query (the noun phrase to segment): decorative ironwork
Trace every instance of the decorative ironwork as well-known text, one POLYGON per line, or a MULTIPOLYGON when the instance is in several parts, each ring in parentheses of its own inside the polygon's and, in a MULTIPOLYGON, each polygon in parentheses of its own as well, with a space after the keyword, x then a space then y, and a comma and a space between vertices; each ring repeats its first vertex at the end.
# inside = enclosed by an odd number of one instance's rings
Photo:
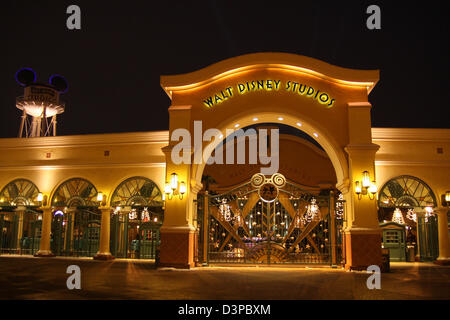
POLYGON ((54 213, 52 223, 52 229, 51 248, 53 253, 59 256, 81 256, 92 257, 99 251, 99 245, 101 218, 101 213, 98 209, 92 208, 91 210, 85 209, 73 208, 62 211, 59 210, 54 213))
POLYGON ((344 207, 345 201, 342 193, 339 193, 338 200, 337 198, 335 211, 336 215, 336 219, 340 220, 344 219, 344 207))
MULTIPOLYGON (((260 174, 255 174, 250 181, 224 194, 208 196, 208 208, 205 213, 204 208, 200 214, 206 214, 207 224, 207 233, 200 231, 203 246, 207 247, 206 251, 199 248, 200 257, 207 251, 209 263, 245 263, 268 264, 286 263, 331 264, 333 254, 336 261, 337 251, 331 247, 336 244, 334 237, 342 234, 338 232, 331 233, 331 228, 336 228, 335 221, 330 214, 330 197, 318 195, 305 191, 294 184, 287 182, 280 173, 268 178, 260 174), (260 190, 268 182, 278 189, 277 195, 272 201, 266 201, 260 190), (305 215, 311 217, 305 220, 305 215)), ((202 215, 198 221, 204 221, 202 215)))
POLYGON ((28 180, 24 179, 17 179, 7 184, 0 192, 0 206, 38 206, 37 197, 39 193, 38 189, 34 183, 28 180))
POLYGON ((148 178, 142 177, 132 177, 122 182, 115 190, 111 198, 111 206, 115 207, 111 222, 111 251, 114 256, 123 258, 156 259, 156 250, 160 243, 160 234, 159 230, 163 221, 163 203, 162 194, 156 184, 148 178))
POLYGON ((111 198, 111 206, 118 207, 131 206, 154 207, 162 207, 163 205, 162 194, 157 185, 150 179, 143 177, 132 177, 122 182, 115 190, 111 198))
POLYGON ((403 217, 402 211, 398 208, 397 207, 394 211, 392 219, 392 221, 397 223, 400 224, 404 225, 405 223, 405 221, 403 217))
POLYGON ((400 176, 388 181, 380 190, 378 202, 379 207, 405 207, 409 208, 416 207, 436 207, 437 203, 436 198, 430 187, 424 181, 412 176, 400 176))
POLYGON ((53 196, 52 201, 52 206, 63 207, 96 207, 100 204, 96 201, 97 191, 94 185, 87 180, 80 178, 74 178, 64 182, 58 187, 53 196))
POLYGON ((414 209, 413 208, 409 208, 411 209, 408 209, 406 217, 408 217, 406 218, 415 222, 417 222, 417 215, 414 209))

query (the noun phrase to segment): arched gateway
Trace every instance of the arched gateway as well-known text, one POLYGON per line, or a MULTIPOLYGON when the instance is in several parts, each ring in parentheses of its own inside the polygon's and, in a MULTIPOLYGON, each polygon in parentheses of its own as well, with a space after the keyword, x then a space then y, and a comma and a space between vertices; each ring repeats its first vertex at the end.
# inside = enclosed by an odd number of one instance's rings
POLYGON ((163 150, 166 155, 166 181, 170 181, 172 175, 176 172, 179 182, 185 182, 186 190, 182 197, 173 196, 171 200, 166 199, 165 219, 161 231, 161 264, 166 266, 189 267, 194 265, 194 252, 196 245, 194 222, 197 194, 202 186, 201 181, 206 162, 193 161, 197 151, 202 152, 207 160, 213 149, 233 130, 260 123, 278 123, 299 128, 318 142, 328 155, 336 173, 337 182, 336 187, 343 195, 346 215, 344 220, 345 268, 358 269, 381 263, 381 243, 375 200, 368 196, 354 194, 355 181, 363 181, 363 172, 367 171, 371 181, 376 181, 374 161, 378 146, 372 143, 369 93, 378 81, 379 74, 377 70, 364 71, 341 68, 308 57, 282 53, 260 53, 246 55, 226 60, 189 74, 161 77, 161 85, 172 100, 169 110, 170 118, 170 138, 176 129, 183 128, 190 132, 192 140, 190 163, 179 163, 171 158, 173 148, 179 143, 178 139, 171 140, 163 150), (223 133, 220 139, 194 144, 194 138, 212 127, 223 133), (201 131, 196 127, 194 121, 201 121, 201 131))

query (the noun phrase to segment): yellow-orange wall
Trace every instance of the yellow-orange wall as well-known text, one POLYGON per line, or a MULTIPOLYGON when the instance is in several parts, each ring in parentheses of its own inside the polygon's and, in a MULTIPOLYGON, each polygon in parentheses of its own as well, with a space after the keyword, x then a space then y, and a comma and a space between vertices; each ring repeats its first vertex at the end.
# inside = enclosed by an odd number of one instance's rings
POLYGON ((167 144, 168 138, 168 132, 140 132, 134 133, 83 135, 31 138, 14 138, 0 139, 0 189, 11 181, 18 178, 28 179, 35 183, 39 190, 47 195, 51 195, 59 184, 70 178, 79 177, 89 180, 98 190, 110 196, 116 187, 124 180, 133 176, 143 176, 153 180, 163 191, 165 172, 165 159, 161 148, 167 144), (105 156, 104 151, 109 151, 109 156, 105 156), (50 159, 46 154, 50 152, 50 159))
POLYGON ((395 177, 401 175, 409 175, 417 177, 427 183, 433 191, 440 205, 440 196, 450 189, 450 129, 410 129, 388 128, 372 128, 372 135, 373 143, 378 144, 380 148, 377 153, 375 162, 378 188, 381 188, 386 182, 395 177), (443 153, 438 153, 437 148, 442 148, 443 153))
MULTIPOLYGON (((61 182, 73 177, 82 177, 92 182, 98 190, 110 195, 123 180, 132 176, 144 176, 150 178, 163 190, 165 173, 165 158, 161 148, 168 144, 168 132, 150 132, 67 136, 32 138, 0 138, 0 189, 16 178, 24 178, 33 181, 41 191, 50 195, 61 182), (108 157, 104 156, 106 149, 111 153, 108 157), (51 153, 51 158, 46 158, 46 153, 51 153)), ((411 175, 421 179, 429 185, 440 203, 440 195, 450 189, 450 129, 418 129, 372 128, 373 142, 381 147, 376 155, 376 178, 379 189, 390 179, 400 175, 411 175), (437 148, 442 148, 443 154, 437 153, 437 148)), ((324 164, 328 169, 329 164, 324 157, 325 164, 318 161, 306 161, 301 167, 314 166, 320 171, 324 164)), ((293 143, 300 146, 298 141, 282 137, 288 145, 293 143)), ((295 161, 287 160, 292 167, 295 161)), ((213 166, 205 171, 214 170, 213 166)), ((323 158, 317 154, 318 158, 323 158)))

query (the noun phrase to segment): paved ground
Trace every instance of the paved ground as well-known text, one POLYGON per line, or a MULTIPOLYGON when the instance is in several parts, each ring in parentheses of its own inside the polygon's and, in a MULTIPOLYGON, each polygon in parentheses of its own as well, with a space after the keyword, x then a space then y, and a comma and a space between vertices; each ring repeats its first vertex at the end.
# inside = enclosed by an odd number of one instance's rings
POLYGON ((450 299, 450 267, 437 266, 430 263, 391 263, 391 272, 381 274, 381 290, 369 290, 366 285, 368 274, 364 272, 346 272, 340 269, 318 268, 207 267, 188 270, 156 269, 153 263, 147 261, 118 260, 106 262, 83 259, 43 258, 12 256, 0 256, 0 299, 176 299, 217 299, 221 300, 236 299, 274 299, 278 300, 319 299, 450 299), (71 263, 81 267, 81 290, 67 290, 66 283, 68 276, 66 270, 71 263))

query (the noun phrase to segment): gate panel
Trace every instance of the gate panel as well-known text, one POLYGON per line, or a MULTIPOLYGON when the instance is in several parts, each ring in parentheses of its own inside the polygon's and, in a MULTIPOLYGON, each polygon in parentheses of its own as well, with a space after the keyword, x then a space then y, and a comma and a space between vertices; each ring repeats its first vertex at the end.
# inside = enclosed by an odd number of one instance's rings
POLYGON ((58 210, 53 214, 51 245, 52 252, 56 255, 63 256, 78 256, 93 257, 99 251, 99 241, 101 221, 101 213, 95 208, 86 209, 84 208, 79 208, 64 211, 58 210))
POLYGON ((286 183, 279 188, 275 185, 270 185, 266 180, 264 192, 249 183, 243 185, 224 194, 216 195, 207 195, 207 208, 203 208, 200 204, 203 195, 198 197, 197 204, 199 209, 197 219, 200 239, 199 252, 200 261, 204 261, 203 254, 207 251, 208 263, 240 263, 263 264, 340 264, 342 260, 342 214, 336 218, 335 211, 335 205, 343 203, 335 200, 332 192, 325 195, 317 195, 303 190, 294 184, 286 183), (206 226, 208 232, 203 232, 206 226), (207 224, 203 219, 207 218, 207 224))
POLYGON ((112 255, 118 258, 145 259, 155 259, 157 247, 160 245, 160 237, 159 230, 162 224, 163 218, 162 210, 158 207, 135 207, 128 210, 118 209, 112 214, 111 221, 111 249, 112 255))

